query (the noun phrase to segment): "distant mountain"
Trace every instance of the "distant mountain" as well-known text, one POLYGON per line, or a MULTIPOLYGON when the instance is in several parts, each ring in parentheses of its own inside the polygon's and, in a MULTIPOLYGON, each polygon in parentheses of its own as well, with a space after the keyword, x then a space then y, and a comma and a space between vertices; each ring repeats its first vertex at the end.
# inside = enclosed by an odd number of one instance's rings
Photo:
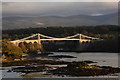
POLYGON ((75 15, 66 17, 54 16, 48 16, 32 17, 23 17, 19 16, 13 17, 3 17, 3 29, 10 29, 17 28, 15 29, 19 28, 23 28, 36 27, 42 27, 57 26, 67 26, 65 27, 70 26, 83 26, 83 25, 87 26, 102 25, 117 25, 118 23, 118 14, 116 13, 112 14, 98 16, 94 16, 82 15, 75 15))

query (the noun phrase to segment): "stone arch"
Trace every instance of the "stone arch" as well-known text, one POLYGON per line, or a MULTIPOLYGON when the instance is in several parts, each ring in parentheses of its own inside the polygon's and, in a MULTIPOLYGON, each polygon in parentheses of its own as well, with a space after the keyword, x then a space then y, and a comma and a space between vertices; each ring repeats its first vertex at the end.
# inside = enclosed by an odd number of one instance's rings
POLYGON ((20 45, 24 44, 22 43, 24 42, 19 42, 18 45, 20 48, 20 45))
POLYGON ((34 43, 39 43, 36 41, 34 41, 34 43))
POLYGON ((86 41, 86 43, 89 43, 89 41, 86 41))
POLYGON ((32 44, 32 42, 28 42, 28 44, 32 44))
POLYGON ((25 41, 23 41, 23 43, 24 45, 29 44, 25 41))
POLYGON ((85 43, 85 41, 82 41, 82 43, 85 43))

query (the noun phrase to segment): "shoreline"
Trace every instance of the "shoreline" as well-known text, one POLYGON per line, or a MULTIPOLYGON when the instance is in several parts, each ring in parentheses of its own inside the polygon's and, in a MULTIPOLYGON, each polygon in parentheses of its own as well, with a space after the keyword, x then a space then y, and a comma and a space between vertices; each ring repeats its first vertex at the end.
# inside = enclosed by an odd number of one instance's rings
MULTIPOLYGON (((33 62, 29 61, 28 62, 32 62, 30 63, 26 65, 25 66, 25 62, 23 65, 15 65, 12 63, 14 65, 6 66, 4 64, 4 67, 17 66, 19 67, 11 67, 11 69, 8 69, 7 72, 18 72, 27 73, 24 76, 30 77, 29 76, 28 74, 30 73, 41 72, 47 71, 47 73, 43 74, 43 76, 51 74, 54 76, 54 75, 60 77, 58 76, 63 76, 64 74, 64 77, 68 75, 70 78, 70 76, 72 77, 76 77, 76 76, 80 77, 84 77, 84 76, 88 77, 93 76, 107 76, 107 75, 112 73, 114 75, 112 75, 113 77, 116 73, 120 72, 120 68, 116 67, 106 66, 92 65, 88 65, 95 62, 91 61, 82 61, 74 62, 76 61, 71 62, 67 62, 53 61, 55 62, 49 61, 51 62, 44 60, 46 61, 42 60, 34 60, 37 64, 32 63, 33 62), (60 65, 67 65, 65 66, 58 66, 60 65), (101 71, 105 73, 100 73, 101 71), (46 66, 49 65, 48 64, 52 66, 46 66), (81 73, 81 69, 83 70, 81 73), (50 64, 53 63, 55 64, 50 64), (82 66, 77 66, 80 65, 82 66), (111 70, 110 72, 108 71, 111 70), (85 73, 88 72, 90 73, 85 73), (47 65, 45 65, 46 63, 47 65), (72 69, 72 73, 71 71, 72 69), (77 69, 77 73, 76 71, 77 69), (41 62, 43 63, 40 63, 41 62), (54 66, 55 65, 57 66, 54 66), (70 65, 72 66, 69 66, 70 65), (20 67, 21 66, 23 67, 20 67)), ((3 68, 2 70, 7 70, 3 68)), ((6 64, 10 64, 9 62, 6 64)), ((34 76, 35 77, 37 74, 34 76)), ((39 74, 38 76, 40 76, 39 74)))
MULTIPOLYGON (((56 59, 52 58, 48 58, 48 55, 44 55, 44 56, 39 54, 39 56, 41 56, 40 60, 39 58, 38 60, 37 55, 35 55, 33 56, 37 58, 36 59, 34 58, 28 59, 20 61, 4 62, 3 63, 3 67, 11 67, 11 70, 7 70, 8 73, 15 72, 20 73, 18 72, 23 73, 25 73, 25 75, 23 75, 23 77, 27 76, 28 78, 30 75, 27 74, 31 74, 36 72, 40 73, 41 71, 41 74, 37 74, 31 75, 31 77, 37 77, 35 76, 43 77, 41 76, 51 75, 61 77, 67 77, 67 75, 70 77, 77 77, 75 76, 81 77, 88 76, 86 77, 95 76, 101 76, 99 75, 108 76, 119 76, 115 73, 119 72, 120 68, 119 67, 107 66, 97 65, 97 61, 96 63, 95 60, 88 60, 80 61, 82 60, 76 61, 67 61, 59 59, 58 58, 60 56, 62 59, 63 58, 67 58, 67 57, 71 59, 72 59, 72 56, 74 59, 74 55, 66 56, 67 55, 69 54, 65 54, 65 56, 61 56, 60 55, 61 55, 63 55, 58 53, 58 54, 59 56, 54 56, 55 57, 56 57, 56 59), (107 75, 109 74, 115 74, 113 75, 107 75), (72 67, 68 66, 70 65, 74 67, 72 67), (19 67, 16 67, 17 66, 19 67), (81 71, 82 70, 84 71, 81 71), (42 74, 43 73, 45 74, 42 74), (82 74, 84 75, 81 75, 82 74)), ((22 75, 20 76, 22 77, 22 75)))

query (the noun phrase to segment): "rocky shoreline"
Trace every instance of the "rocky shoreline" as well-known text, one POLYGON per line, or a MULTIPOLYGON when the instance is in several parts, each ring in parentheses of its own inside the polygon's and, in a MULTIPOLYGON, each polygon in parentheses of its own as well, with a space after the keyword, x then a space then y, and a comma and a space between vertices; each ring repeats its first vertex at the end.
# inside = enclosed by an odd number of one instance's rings
POLYGON ((87 76, 95 76, 108 75, 118 73, 120 73, 120 68, 116 67, 118 68, 108 66, 104 66, 94 65, 88 65, 88 63, 87 63, 83 61, 81 62, 75 62, 67 63, 69 64, 65 67, 61 67, 54 70, 52 70, 49 72, 55 75, 66 75, 74 77, 87 76))
POLYGON ((26 74, 21 76, 25 76, 31 73, 38 72, 47 72, 43 75, 51 74, 50 75, 62 76, 66 76, 64 75, 73 77, 88 76, 93 76, 108 75, 118 73, 120 73, 120 68, 116 67, 105 66, 93 65, 89 65, 92 63, 96 63, 92 61, 82 61, 74 62, 76 61, 70 62, 61 61, 45 60, 29 60, 27 61, 11 62, 4 63, 3 65, 4 67, 7 66, 24 66, 22 67, 13 68, 10 70, 7 71, 10 72, 21 72, 26 74), (48 64, 52 66, 48 66, 44 64, 48 64), (65 66, 61 66, 61 67, 58 65, 67 65, 65 66), (55 65, 57 66, 54 66, 55 65))
MULTIPOLYGON (((20 76, 25 77, 30 76, 35 77, 31 75, 34 73, 35 76, 35 73, 40 73, 41 74, 36 74, 37 76, 37 77, 49 75, 52 76, 52 75, 57 76, 63 76, 61 77, 67 76, 74 77, 87 76, 91 76, 112 75, 119 73, 120 73, 120 69, 119 67, 103 66, 96 65, 92 65, 92 63, 97 63, 97 62, 86 60, 88 61, 67 61, 59 60, 59 58, 75 58, 77 57, 66 55, 62 55, 48 56, 48 54, 42 55, 41 53, 41 55, 39 53, 39 57, 40 56, 42 57, 40 59, 34 58, 30 58, 30 57, 23 60, 16 61, 12 61, 2 62, 2 66, 3 68, 5 67, 11 67, 11 69, 8 69, 7 73, 8 72, 26 73, 25 74, 20 76), (12 67, 14 66, 20 66, 18 67, 12 67)), ((37 56, 38 56, 38 55, 34 55, 37 56)), ((3 70, 5 69, 1 69, 3 70)))

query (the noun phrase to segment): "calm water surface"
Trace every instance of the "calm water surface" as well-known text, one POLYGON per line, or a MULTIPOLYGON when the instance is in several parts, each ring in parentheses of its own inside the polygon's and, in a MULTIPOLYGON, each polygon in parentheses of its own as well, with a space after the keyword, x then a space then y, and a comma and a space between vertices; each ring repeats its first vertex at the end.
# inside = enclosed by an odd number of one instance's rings
POLYGON ((118 53, 80 53, 68 52, 70 53, 62 52, 58 52, 53 55, 69 55, 77 57, 78 58, 64 58, 60 60, 71 61, 81 61, 88 60, 97 62, 99 62, 94 64, 109 66, 118 67, 118 53))

